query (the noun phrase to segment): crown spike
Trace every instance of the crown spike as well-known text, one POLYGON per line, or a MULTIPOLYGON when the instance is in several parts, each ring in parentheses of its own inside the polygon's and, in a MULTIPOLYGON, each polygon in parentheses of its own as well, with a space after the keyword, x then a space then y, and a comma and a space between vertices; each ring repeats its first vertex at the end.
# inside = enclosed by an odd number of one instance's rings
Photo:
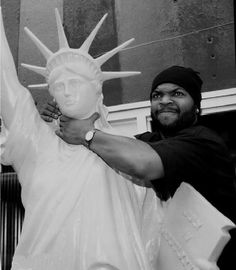
POLYGON ((102 24, 106 18, 108 14, 106 13, 98 23, 94 29, 90 34, 86 40, 84 42, 80 48, 80 50, 87 52, 88 52, 91 45, 96 35, 102 24))
POLYGON ((42 84, 36 84, 28 85, 28 87, 32 89, 39 88, 43 88, 44 89, 48 87, 48 84, 46 83, 42 84))
POLYGON ((58 9, 56 7, 55 12, 57 27, 59 42, 59 49, 65 48, 69 48, 68 42, 64 31, 62 23, 58 9))
POLYGON ((35 72, 45 77, 47 77, 47 75, 46 68, 33 65, 25 64, 26 63, 21 63, 21 67, 22 66, 25 68, 35 72))
POLYGON ((53 54, 54 53, 50 51, 36 36, 26 27, 24 27, 24 28, 25 31, 28 35, 38 48, 46 59, 47 61, 53 54))
POLYGON ((95 60, 100 67, 103 64, 114 55, 130 44, 130 43, 134 41, 134 38, 133 38, 129 40, 120 45, 112 50, 97 58, 95 60))
MULTIPOLYGON (((47 62, 45 67, 33 66, 35 65, 22 64, 22 66, 35 72, 45 77, 47 82, 52 71, 57 67, 65 64, 66 63, 78 63, 82 66, 85 65, 85 72, 90 72, 97 80, 101 82, 112 79, 138 75, 141 73, 132 71, 122 72, 119 71, 115 72, 102 72, 100 67, 110 58, 117 53, 130 44, 134 39, 130 39, 122 44, 100 56, 95 59, 88 53, 90 47, 97 33, 107 16, 107 14, 104 15, 99 22, 79 49, 71 49, 66 38, 65 34, 58 9, 55 9, 55 13, 57 24, 57 28, 59 40, 59 50, 55 53, 51 52, 26 26, 25 29, 26 32, 41 52, 46 58, 47 62)), ((29 85, 30 88, 43 88, 48 87, 48 83, 44 84, 39 84, 29 85)))
POLYGON ((142 72, 132 71, 134 72, 130 71, 125 71, 127 72, 102 72, 102 80, 104 81, 117 78, 127 77, 131 76, 140 75, 141 73, 142 72))

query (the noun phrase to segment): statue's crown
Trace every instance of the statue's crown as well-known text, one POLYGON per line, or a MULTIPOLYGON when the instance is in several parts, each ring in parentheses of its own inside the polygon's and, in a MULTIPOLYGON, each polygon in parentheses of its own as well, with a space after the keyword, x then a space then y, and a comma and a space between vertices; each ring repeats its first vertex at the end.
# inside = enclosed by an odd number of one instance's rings
POLYGON ((52 71, 56 68, 60 66, 64 65, 68 63, 73 63, 81 66, 81 71, 85 66, 85 70, 89 71, 90 75, 101 83, 107 80, 117 78, 125 77, 140 74, 140 72, 103 72, 100 67, 109 59, 114 55, 130 44, 134 39, 130 39, 119 46, 97 58, 93 58, 88 52, 91 45, 97 33, 103 22, 107 16, 107 14, 105 14, 87 38, 79 49, 73 49, 69 47, 67 39, 65 35, 61 20, 59 13, 57 9, 55 9, 56 18, 59 41, 59 50, 54 53, 45 46, 26 26, 25 31, 41 52, 47 61, 46 67, 41 67, 22 63, 22 66, 31 70, 45 77, 47 82, 46 84, 31 85, 28 87, 46 87, 48 84, 49 77, 52 71))

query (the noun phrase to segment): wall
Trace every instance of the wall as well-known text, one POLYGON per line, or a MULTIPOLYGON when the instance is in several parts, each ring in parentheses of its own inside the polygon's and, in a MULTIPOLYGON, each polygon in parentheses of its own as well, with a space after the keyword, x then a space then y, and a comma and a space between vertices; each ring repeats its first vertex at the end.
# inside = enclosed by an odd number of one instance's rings
POLYGON ((236 83, 234 23, 234 0, 160 0, 156 1, 150 0, 141 1, 137 0, 128 1, 124 0, 117 0, 116 5, 118 37, 119 41, 124 40, 131 36, 136 37, 136 42, 133 47, 133 49, 127 50, 120 55, 121 69, 132 68, 142 71, 142 75, 134 80, 123 80, 123 103, 133 102, 148 99, 151 82, 154 76, 159 72, 165 68, 172 65, 182 65, 191 67, 199 71, 204 81, 203 91, 210 91, 234 87, 236 83))
MULTIPOLYGON (((210 91, 236 87, 235 49, 233 0, 144 0, 57 0, 2 0, 4 20, 8 39, 16 62, 18 66, 20 81, 25 85, 44 82, 42 78, 38 75, 25 70, 18 64, 22 62, 39 65, 45 65, 44 59, 23 31, 23 27, 27 26, 53 51, 57 51, 57 37, 55 33, 55 26, 54 7, 58 7, 63 18, 66 34, 72 47, 79 47, 84 40, 104 13, 108 12, 108 16, 97 36, 91 48, 91 54, 97 56, 111 49, 132 37, 136 38, 135 43, 115 56, 104 65, 103 70, 140 70, 143 75, 133 78, 118 79, 104 83, 105 105, 112 105, 144 101, 148 99, 151 82, 156 73, 173 64, 190 66, 199 71, 204 81, 203 91, 210 91)), ((47 91, 36 89, 31 91, 40 108, 49 98, 47 91)))

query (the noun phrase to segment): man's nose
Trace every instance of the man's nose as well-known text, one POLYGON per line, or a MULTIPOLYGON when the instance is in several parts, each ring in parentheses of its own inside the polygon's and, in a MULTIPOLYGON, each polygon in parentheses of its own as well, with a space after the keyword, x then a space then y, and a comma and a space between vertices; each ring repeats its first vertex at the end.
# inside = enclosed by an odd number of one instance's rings
POLYGON ((160 102, 164 104, 174 103, 173 102, 173 101, 170 96, 171 95, 163 95, 160 102))

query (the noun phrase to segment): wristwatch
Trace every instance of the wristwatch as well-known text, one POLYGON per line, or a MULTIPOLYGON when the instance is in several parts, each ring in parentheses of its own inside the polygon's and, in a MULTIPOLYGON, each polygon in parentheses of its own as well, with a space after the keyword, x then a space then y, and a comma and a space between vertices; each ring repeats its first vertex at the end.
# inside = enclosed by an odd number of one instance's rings
POLYGON ((90 148, 90 145, 92 141, 96 131, 98 130, 94 129, 89 131, 85 134, 85 140, 87 148, 90 148))

